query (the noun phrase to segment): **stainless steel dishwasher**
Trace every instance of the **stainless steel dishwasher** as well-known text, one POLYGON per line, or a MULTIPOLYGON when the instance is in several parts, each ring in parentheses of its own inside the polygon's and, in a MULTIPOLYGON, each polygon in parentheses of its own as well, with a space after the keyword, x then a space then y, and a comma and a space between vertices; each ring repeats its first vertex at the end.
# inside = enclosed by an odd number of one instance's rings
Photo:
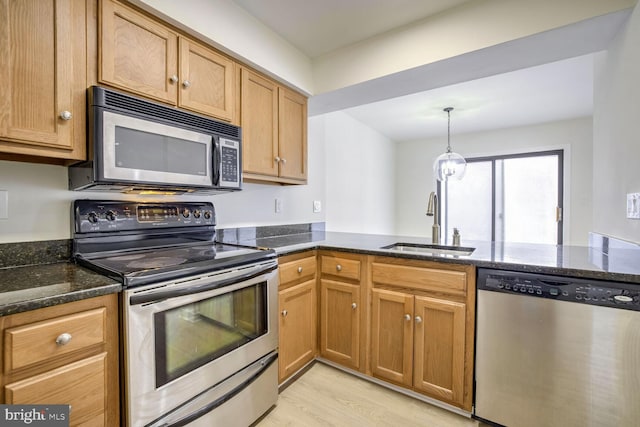
POLYGON ((576 426, 640 426, 640 285, 506 271, 480 268, 478 272, 477 320, 474 417, 497 424, 513 427, 576 426))

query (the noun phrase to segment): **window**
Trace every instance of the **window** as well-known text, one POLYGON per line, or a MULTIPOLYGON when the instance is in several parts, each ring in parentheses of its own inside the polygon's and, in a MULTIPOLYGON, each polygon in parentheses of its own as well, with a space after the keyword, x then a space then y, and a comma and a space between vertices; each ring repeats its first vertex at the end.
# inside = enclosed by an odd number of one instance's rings
POLYGON ((464 240, 474 240, 558 244, 562 244, 563 150, 467 159, 467 172, 462 180, 439 183, 438 191, 443 201, 441 208, 443 230, 445 234, 445 243, 450 243, 454 227, 458 228, 464 240))

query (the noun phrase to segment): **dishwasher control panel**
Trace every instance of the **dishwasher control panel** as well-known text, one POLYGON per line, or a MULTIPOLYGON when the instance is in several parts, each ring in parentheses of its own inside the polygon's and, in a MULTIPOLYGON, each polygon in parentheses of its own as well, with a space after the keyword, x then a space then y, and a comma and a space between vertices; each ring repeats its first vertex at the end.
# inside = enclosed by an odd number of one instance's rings
POLYGON ((586 304, 619 308, 640 311, 640 285, 617 282, 527 273, 479 268, 478 273, 478 290, 486 290, 514 294, 519 294, 525 296, 575 302, 586 304))

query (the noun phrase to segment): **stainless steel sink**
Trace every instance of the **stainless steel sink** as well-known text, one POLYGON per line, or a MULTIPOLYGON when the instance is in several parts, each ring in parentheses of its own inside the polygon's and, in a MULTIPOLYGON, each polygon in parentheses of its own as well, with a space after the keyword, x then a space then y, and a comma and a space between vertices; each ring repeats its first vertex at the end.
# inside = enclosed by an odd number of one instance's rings
POLYGON ((474 252, 475 248, 467 247, 451 246, 427 244, 399 243, 395 243, 390 245, 381 247, 380 249, 384 249, 401 252, 426 254, 437 255, 470 256, 474 252))

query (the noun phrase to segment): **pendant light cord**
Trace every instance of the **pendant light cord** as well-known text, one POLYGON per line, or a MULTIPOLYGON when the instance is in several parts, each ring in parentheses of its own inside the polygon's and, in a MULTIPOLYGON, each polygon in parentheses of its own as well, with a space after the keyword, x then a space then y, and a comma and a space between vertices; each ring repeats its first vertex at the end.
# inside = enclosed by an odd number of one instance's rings
POLYGON ((453 109, 453 107, 448 107, 443 109, 443 111, 447 112, 448 118, 448 123, 447 142, 447 148, 446 152, 449 153, 451 153, 452 152, 450 144, 450 113, 453 109))

